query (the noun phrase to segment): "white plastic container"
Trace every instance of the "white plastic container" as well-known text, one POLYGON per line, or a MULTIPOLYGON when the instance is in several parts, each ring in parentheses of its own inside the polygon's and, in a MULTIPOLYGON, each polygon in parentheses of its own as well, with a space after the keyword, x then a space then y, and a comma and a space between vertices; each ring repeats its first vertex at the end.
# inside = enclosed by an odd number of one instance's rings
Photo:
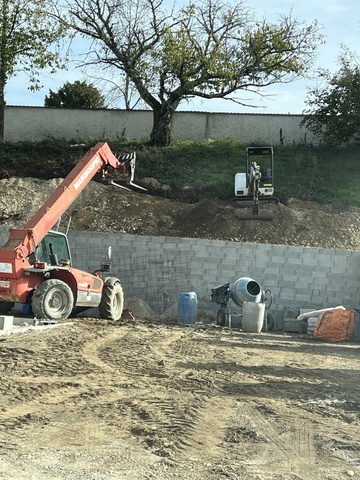
POLYGON ((314 331, 316 322, 318 318, 319 317, 309 317, 307 321, 307 334, 312 335, 314 335, 314 331))
POLYGON ((260 333, 262 329, 264 324, 265 312, 265 303, 243 302, 242 321, 242 329, 244 332, 255 333, 260 333))

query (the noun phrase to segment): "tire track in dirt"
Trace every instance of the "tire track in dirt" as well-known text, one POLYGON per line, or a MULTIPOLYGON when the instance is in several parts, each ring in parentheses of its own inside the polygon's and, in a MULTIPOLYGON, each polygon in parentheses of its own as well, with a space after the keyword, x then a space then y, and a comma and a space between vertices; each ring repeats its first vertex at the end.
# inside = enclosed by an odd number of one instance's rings
POLYGON ((317 480, 345 478, 347 471, 358 474, 360 448, 357 431, 359 417, 358 386, 359 359, 351 352, 350 356, 331 355, 330 347, 326 357, 308 344, 294 346, 292 340, 272 341, 270 336, 262 335, 261 342, 244 335, 172 325, 162 325, 139 322, 118 325, 89 321, 42 336, 29 335, 10 339, 3 345, 1 358, 6 364, 2 371, 1 403, 0 444, 4 458, 13 459, 5 471, 5 479, 18 478, 9 469, 42 478, 40 468, 46 461, 50 472, 62 478, 88 478, 90 465, 105 480, 113 471, 112 479, 126 478, 189 479, 207 480, 264 478, 317 480))
POLYGON ((186 462, 189 458, 197 459, 200 455, 204 461, 210 456, 216 458, 222 455, 220 446, 226 427, 227 418, 231 410, 232 398, 227 395, 223 396, 218 394, 219 390, 217 384, 223 384, 216 381, 219 372, 210 372, 206 369, 202 369, 201 365, 213 360, 212 355, 203 357, 204 351, 199 354, 198 337, 202 337, 202 333, 180 328, 169 336, 153 339, 151 343, 151 350, 165 367, 165 373, 159 380, 159 385, 163 384, 170 392, 169 399, 142 398, 144 404, 150 405, 150 412, 161 411, 161 416, 157 418, 152 427, 163 432, 160 440, 163 445, 171 447, 163 449, 176 463, 186 462), (192 368, 195 363, 198 356, 200 369, 192 368))
MULTIPOLYGON (((52 374, 31 377, 11 375, 12 383, 18 385, 16 398, 12 397, 14 404, 7 403, 0 413, 0 427, 7 428, 13 428, 33 422, 37 416, 50 415, 54 412, 65 409, 67 404, 75 404, 80 405, 91 401, 91 396, 95 396, 97 401, 103 396, 109 401, 109 389, 111 389, 108 384, 101 386, 99 380, 90 382, 91 376, 79 374, 76 378, 64 376, 55 361, 45 361, 44 370, 52 374), (104 389, 102 394, 98 394, 100 389, 104 389), (22 395, 23 400, 19 399, 22 395)), ((119 330, 111 329, 106 335, 87 341, 79 352, 78 357, 96 367, 105 373, 116 375, 116 371, 99 357, 98 351, 112 339, 121 337, 123 333, 119 330)), ((45 360, 41 357, 37 358, 32 355, 32 363, 39 365, 45 360)), ((98 375, 99 379, 103 377, 98 375)))
POLYGON ((36 383, 43 380, 51 384, 51 388, 48 392, 36 394, 32 399, 28 398, 23 402, 19 402, 14 405, 8 405, 0 411, 0 427, 14 427, 23 424, 29 423, 34 415, 40 415, 42 416, 50 414, 54 411, 58 411, 61 406, 63 409, 68 401, 73 402, 74 398, 88 391, 87 385, 80 382, 74 387, 72 381, 68 385, 64 385, 63 378, 60 385, 56 385, 56 379, 38 379, 36 383))
POLYGON ((196 460, 200 458, 205 459, 210 457, 213 461, 222 456, 222 449, 221 445, 227 428, 227 422, 233 406, 233 400, 229 397, 216 394, 206 400, 199 406, 197 414, 189 425, 185 434, 180 440, 179 449, 177 453, 177 459, 180 461, 185 461, 190 458, 196 460))
POLYGON ((311 422, 303 418, 300 420, 291 414, 291 409, 286 416, 283 408, 281 415, 277 415, 276 411, 262 406, 248 398, 246 402, 240 401, 238 407, 238 411, 234 419, 233 428, 237 428, 241 434, 241 452, 233 448, 234 461, 239 461, 249 468, 253 467, 255 472, 261 464, 266 466, 266 471, 272 471, 276 474, 298 474, 305 478, 313 479, 318 478, 313 470, 318 470, 318 464, 315 469, 316 453, 313 426, 311 422))
POLYGON ((209 436, 209 429, 219 440, 225 428, 223 417, 229 401, 213 395, 217 389, 213 380, 214 375, 205 370, 189 371, 184 361, 192 362, 198 348, 196 341, 192 342, 192 332, 179 328, 172 328, 171 335, 160 332, 157 328, 137 325, 135 329, 127 328, 121 335, 114 333, 96 341, 88 343, 83 350, 84 358, 102 368, 106 375, 115 371, 119 382, 128 379, 130 389, 115 393, 112 398, 114 407, 111 418, 107 406, 103 405, 103 414, 112 422, 123 421, 123 430, 128 429, 141 441, 160 456, 172 456, 177 452, 184 452, 181 458, 196 454, 199 449, 203 451, 215 450, 217 446, 209 436), (132 424, 125 425, 120 413, 127 411, 132 424), (151 393, 155 384, 158 392, 157 399, 151 393), (220 413, 217 406, 220 401, 223 405, 220 413), (142 333, 139 341, 139 329, 142 333))
POLYGON ((101 357, 99 352, 106 346, 114 342, 118 342, 126 333, 121 330, 117 329, 111 329, 107 335, 98 338, 94 340, 89 341, 84 345, 82 350, 82 354, 85 360, 106 372, 114 372, 116 371, 115 367, 110 364, 112 363, 108 361, 104 361, 101 357))

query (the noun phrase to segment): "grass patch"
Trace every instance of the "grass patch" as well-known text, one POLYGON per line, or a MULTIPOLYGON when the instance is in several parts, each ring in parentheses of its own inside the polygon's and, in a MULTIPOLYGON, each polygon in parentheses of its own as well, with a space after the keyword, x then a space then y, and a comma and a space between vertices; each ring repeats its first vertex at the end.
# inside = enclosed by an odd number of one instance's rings
MULTIPOLYGON (((175 188, 190 187, 204 191, 207 190, 219 198, 228 199, 234 197, 234 177, 237 172, 246 172, 246 145, 232 139, 208 140, 201 142, 177 142, 168 147, 158 148, 143 142, 123 140, 107 140, 113 152, 135 150, 137 154, 136 180, 147 177, 156 178, 159 182, 175 188)), ((360 206, 360 190, 357 185, 360 174, 360 147, 351 147, 340 149, 326 149, 322 147, 302 146, 280 146, 274 146, 274 174, 275 194, 283 202, 290 198, 296 198, 324 203, 336 203, 360 206)), ((0 178, 6 178, 13 176, 42 178, 46 179, 66 176, 86 151, 100 141, 105 141, 90 138, 83 142, 76 141, 50 139, 40 142, 29 142, 7 143, 0 145, 0 178), (84 142, 85 146, 70 146, 84 142)))

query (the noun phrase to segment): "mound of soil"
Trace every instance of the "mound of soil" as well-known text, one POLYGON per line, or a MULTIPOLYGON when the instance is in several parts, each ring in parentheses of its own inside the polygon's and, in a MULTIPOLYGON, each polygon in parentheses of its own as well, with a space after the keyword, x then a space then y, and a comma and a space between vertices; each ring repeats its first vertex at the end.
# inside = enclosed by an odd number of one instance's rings
MULTIPOLYGON (((281 244, 326 248, 360 250, 360 209, 347 206, 323 205, 292 199, 285 204, 263 204, 260 208, 272 213, 272 221, 248 220, 242 219, 242 215, 251 211, 251 207, 241 208, 238 202, 220 200, 215 198, 201 197, 185 190, 181 200, 174 198, 168 198, 147 193, 129 192, 112 185, 104 185, 97 182, 91 182, 80 195, 63 217, 64 221, 71 214, 71 229, 75 230, 134 234, 154 236, 167 236, 224 240, 242 242, 281 244)), ((22 226, 37 210, 51 194, 62 179, 45 180, 13 177, 0 180, 0 224, 22 226)), ((167 197, 171 197, 171 191, 167 190, 167 197)))

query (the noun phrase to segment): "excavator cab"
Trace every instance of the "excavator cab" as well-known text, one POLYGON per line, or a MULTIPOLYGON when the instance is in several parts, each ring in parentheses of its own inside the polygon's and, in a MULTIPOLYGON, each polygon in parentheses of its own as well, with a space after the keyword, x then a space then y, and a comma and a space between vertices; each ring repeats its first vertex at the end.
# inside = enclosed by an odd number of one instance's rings
POLYGON ((235 197, 253 197, 254 189, 251 177, 252 168, 253 170, 256 165, 256 170, 260 172, 260 177, 258 185, 258 196, 272 197, 274 193, 274 183, 273 174, 274 170, 273 147, 246 147, 246 173, 237 173, 235 176, 235 197))
POLYGON ((258 165, 261 176, 259 182, 259 195, 272 196, 274 192, 273 179, 273 172, 274 168, 273 161, 273 147, 246 147, 247 161, 247 184, 249 187, 250 183, 249 173, 250 171, 250 166, 254 161, 258 165))

